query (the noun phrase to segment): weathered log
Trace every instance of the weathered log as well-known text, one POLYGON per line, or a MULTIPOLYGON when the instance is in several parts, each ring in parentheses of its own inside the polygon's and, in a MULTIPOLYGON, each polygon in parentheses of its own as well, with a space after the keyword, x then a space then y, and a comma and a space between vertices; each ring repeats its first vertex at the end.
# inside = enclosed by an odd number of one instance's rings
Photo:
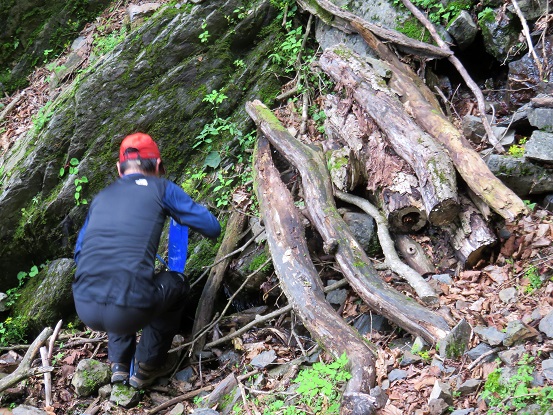
POLYGON ((425 253, 424 250, 420 244, 408 235, 397 234, 394 239, 397 248, 406 263, 422 275, 435 273, 436 269, 425 253))
POLYGON ((307 209, 317 230, 322 237, 326 246, 332 248, 336 259, 345 277, 353 289, 373 310, 412 334, 420 336, 431 344, 435 344, 445 337, 450 328, 442 317, 395 290, 381 280, 367 255, 353 237, 336 208, 331 183, 322 152, 309 145, 304 144, 294 139, 268 108, 258 101, 246 103, 246 110, 277 150, 293 164, 300 172, 307 209))
POLYGON ((400 99, 419 125, 441 143, 448 152, 458 172, 475 194, 486 202, 494 211, 507 220, 513 220, 527 213, 527 209, 521 199, 490 172, 485 163, 477 152, 473 150, 468 142, 459 130, 428 100, 429 88, 413 72, 408 66, 399 60, 389 47, 378 40, 367 28, 361 20, 357 19, 351 22, 352 26, 361 34, 370 47, 378 54, 380 58, 388 62, 394 68, 389 85, 401 94, 400 99))
POLYGON ((455 223, 447 226, 443 228, 449 236, 451 246, 454 248, 456 256, 462 264, 468 267, 472 267, 478 263, 484 253, 497 242, 497 238, 475 206, 470 201, 467 197, 460 196, 462 208, 455 223))
MULTIPOLYGON (((350 106, 356 113, 343 114, 340 109, 342 105, 337 95, 331 95, 326 98, 325 111, 325 131, 332 140, 344 143, 352 150, 355 157, 360 159, 365 168, 364 175, 367 189, 373 196, 374 201, 382 210, 392 231, 407 233, 420 230, 427 223, 427 217, 418 187, 418 180, 411 168, 404 160, 397 156, 385 141, 376 127, 369 130, 367 116, 363 114, 361 109, 355 110, 355 106, 350 106)), ((336 187, 343 191, 347 191, 346 186, 339 187, 330 162, 332 180, 336 187)))
POLYGON ((425 303, 432 304, 438 303, 438 297, 431 287, 426 283, 418 272, 401 261, 395 249, 393 241, 388 231, 385 219, 380 213, 377 208, 372 205, 365 199, 336 190, 335 195, 340 199, 358 207, 374 218, 377 224, 377 231, 380 244, 384 253, 386 265, 394 272, 406 280, 412 288, 414 288, 417 294, 425 303))
MULTIPOLYGON (((367 26, 378 36, 385 40, 394 44, 411 53, 430 58, 445 57, 451 55, 451 53, 433 45, 413 39, 399 32, 366 22, 367 26)), ((339 29, 347 33, 357 32, 351 26, 350 21, 354 15, 350 12, 344 10, 329 1, 323 0, 314 1, 302 0, 297 0, 297 2, 303 9, 320 18, 327 24, 339 29)))
POLYGON ((349 12, 342 11, 327 0, 313 0, 309 2, 298 0, 298 4, 306 10, 316 15, 329 24, 339 20, 348 31, 356 32, 362 36, 373 51, 383 60, 395 68, 389 83, 400 95, 400 99, 414 117, 416 122, 443 145, 447 150, 458 172, 477 196, 484 200, 491 208, 506 220, 512 220, 527 213, 527 209, 521 199, 491 173, 479 155, 475 152, 459 130, 444 116, 433 93, 408 65, 401 61, 388 45, 379 40, 376 35, 381 36, 373 28, 371 24, 349 12))
MULTIPOLYGON (((202 292, 196 311, 194 323, 192 332, 195 336, 202 331, 212 318, 215 301, 226 270, 231 259, 227 254, 235 250, 242 237, 242 232, 248 218, 242 212, 234 211, 229 217, 224 237, 215 259, 216 264, 211 270, 208 278, 202 292)), ((205 344, 206 338, 205 335, 198 338, 194 344, 193 349, 194 354, 202 350, 205 344)))
POLYGON ((374 399, 369 395, 370 388, 374 386, 375 378, 374 360, 372 352, 359 336, 335 311, 325 298, 322 285, 315 267, 310 258, 299 213, 290 193, 280 178, 280 174, 273 164, 269 143, 264 136, 260 134, 254 156, 255 189, 266 228, 268 245, 273 259, 273 264, 287 298, 309 332, 330 352, 337 358, 345 352, 349 360, 348 364, 352 377, 348 382, 343 398, 341 414, 370 414, 374 412, 374 399))
MULTIPOLYGON (((450 222, 457 215, 458 210, 455 169, 446 152, 411 119, 394 93, 387 86, 380 74, 382 67, 376 60, 364 60, 343 45, 325 50, 319 61, 320 67, 338 83, 347 87, 359 105, 367 112, 386 135, 395 152, 412 167, 419 180, 419 187, 429 221, 436 225, 442 225, 450 222)), ((385 76, 390 76, 388 69, 385 76)))

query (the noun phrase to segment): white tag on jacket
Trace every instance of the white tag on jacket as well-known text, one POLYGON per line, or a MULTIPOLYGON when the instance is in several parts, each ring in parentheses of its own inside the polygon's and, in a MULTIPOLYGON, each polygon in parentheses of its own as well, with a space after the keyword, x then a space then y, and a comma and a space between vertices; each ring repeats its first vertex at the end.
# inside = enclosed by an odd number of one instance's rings
POLYGON ((135 182, 137 185, 144 186, 148 186, 148 181, 146 179, 143 178, 135 180, 135 182))

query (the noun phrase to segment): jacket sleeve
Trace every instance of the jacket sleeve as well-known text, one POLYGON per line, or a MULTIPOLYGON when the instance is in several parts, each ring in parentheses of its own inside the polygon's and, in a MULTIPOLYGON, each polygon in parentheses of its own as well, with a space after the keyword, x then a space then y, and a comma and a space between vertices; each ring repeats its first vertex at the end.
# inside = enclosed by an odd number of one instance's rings
POLYGON ((77 264, 78 262, 79 255, 81 250, 84 237, 88 223, 88 221, 89 217, 88 214, 83 225, 78 235, 74 252, 74 259, 77 264))
POLYGON ((215 216, 204 206, 193 201, 191 197, 173 182, 167 180, 167 184, 163 200, 164 206, 172 217, 181 225, 185 225, 207 237, 211 238, 215 238, 219 236, 221 232, 221 227, 215 216))

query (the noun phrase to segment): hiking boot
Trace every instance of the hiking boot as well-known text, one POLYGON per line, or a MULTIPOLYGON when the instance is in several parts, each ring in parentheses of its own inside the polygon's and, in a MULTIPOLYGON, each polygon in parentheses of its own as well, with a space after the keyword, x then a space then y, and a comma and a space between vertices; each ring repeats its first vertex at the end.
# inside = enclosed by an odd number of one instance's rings
POLYGON ((179 361, 179 357, 177 353, 172 353, 167 356, 166 362, 162 365, 152 365, 135 361, 134 371, 129 380, 129 385, 136 389, 142 389, 151 385, 158 379, 171 374, 176 367, 179 361))
POLYGON ((111 366, 112 375, 111 378, 111 383, 126 383, 129 379, 129 365, 122 363, 112 363, 111 366))

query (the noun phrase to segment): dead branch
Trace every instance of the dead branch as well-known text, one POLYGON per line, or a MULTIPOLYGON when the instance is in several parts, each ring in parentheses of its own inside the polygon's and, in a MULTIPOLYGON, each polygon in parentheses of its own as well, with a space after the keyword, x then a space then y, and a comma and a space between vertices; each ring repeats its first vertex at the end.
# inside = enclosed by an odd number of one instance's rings
POLYGON ((436 293, 417 271, 401 261, 395 249, 393 241, 389 233, 386 221, 378 209, 367 200, 335 189, 334 194, 340 199, 361 208, 364 212, 373 217, 377 225, 377 232, 380 244, 385 257, 385 261, 389 269, 405 279, 423 301, 428 304, 434 304, 438 303, 438 297, 436 293))
POLYGON ((375 374, 374 360, 372 352, 360 338, 353 328, 345 323, 326 300, 317 271, 311 260, 299 214, 289 191, 281 180, 280 175, 273 163, 269 143, 265 137, 259 134, 257 146, 254 155, 254 167, 255 187, 266 229, 268 242, 275 269, 287 298, 309 332, 337 359, 345 353, 349 360, 349 368, 352 378, 348 381, 341 405, 341 413, 349 414, 368 415, 374 412, 374 398, 369 395, 370 389, 375 383, 375 374))
MULTIPOLYGON (((217 294, 230 260, 227 256, 229 252, 235 250, 237 245, 240 241, 242 231, 246 223, 246 216, 239 212, 234 211, 230 216, 222 243, 219 249, 215 261, 219 263, 212 268, 209 276, 203 289, 202 294, 197 307, 192 333, 196 336, 209 321, 213 313, 213 308, 217 294), (225 260, 218 262, 224 256, 225 260)), ((205 336, 199 336, 194 344, 193 353, 201 351, 205 342, 205 336)))
POLYGON ((425 27, 430 33, 432 37, 435 41, 443 50, 452 53, 446 58, 452 63, 476 98, 481 119, 487 134, 490 144, 500 153, 504 153, 505 151, 493 132, 486 116, 486 110, 484 97, 481 90, 468 73, 460 61, 452 52, 447 44, 442 39, 437 32, 434 26, 418 8, 412 4, 410 0, 402 0, 403 3, 411 12, 425 27))
POLYGON ((38 351, 52 333, 52 328, 45 328, 37 338, 33 342, 25 354, 21 362, 16 370, 4 378, 0 379, 0 392, 1 392, 23 380, 29 377, 53 371, 53 367, 46 366, 44 367, 32 368, 31 365, 38 351))
POLYGON ((533 46, 529 29, 527 22, 518 4, 517 0, 510 0, 514 8, 516 13, 519 18, 522 25, 522 30, 526 40, 530 53, 533 58, 539 73, 540 80, 543 79, 543 67, 539 58, 537 55, 533 46))
POLYGON ((324 242, 334 255, 343 273, 350 285, 369 306, 379 314, 384 316, 409 332, 422 337, 431 344, 435 344, 449 332, 449 327, 442 317, 418 304, 382 282, 367 255, 353 237, 335 206, 330 179, 323 154, 312 146, 306 145, 293 138, 268 108, 258 101, 246 102, 246 110, 277 150, 297 168, 301 175, 307 210, 324 242))

